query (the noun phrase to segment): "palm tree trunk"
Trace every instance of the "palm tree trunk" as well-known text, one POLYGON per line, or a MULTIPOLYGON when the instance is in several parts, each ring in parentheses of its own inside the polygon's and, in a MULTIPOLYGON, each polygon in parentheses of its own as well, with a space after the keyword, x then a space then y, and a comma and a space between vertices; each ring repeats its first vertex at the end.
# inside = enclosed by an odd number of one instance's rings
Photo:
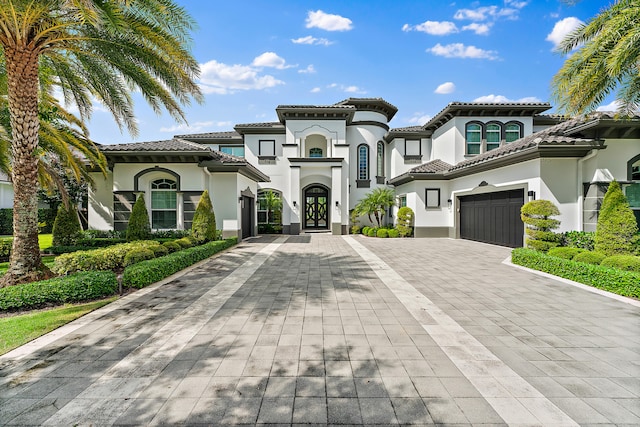
POLYGON ((14 226, 13 243, 9 269, 0 282, 0 287, 41 279, 52 275, 42 263, 38 243, 37 158, 34 153, 38 143, 39 124, 38 109, 38 53, 25 48, 5 47, 5 55, 8 89, 8 100, 11 113, 12 148, 12 178, 14 194, 13 222, 14 226))

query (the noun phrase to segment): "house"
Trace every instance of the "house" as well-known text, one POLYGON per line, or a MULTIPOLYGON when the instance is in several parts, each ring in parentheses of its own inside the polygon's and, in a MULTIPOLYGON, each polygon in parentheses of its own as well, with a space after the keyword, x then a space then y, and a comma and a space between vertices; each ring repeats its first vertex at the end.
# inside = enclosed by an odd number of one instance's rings
POLYGON ((13 185, 9 176, 5 172, 0 172, 0 209, 13 209, 13 197, 14 199, 13 185))
POLYGON ((209 189, 218 222, 225 236, 247 237, 256 234, 258 223, 268 222, 264 193, 270 190, 283 201, 278 217, 284 234, 298 234, 302 231, 325 230, 335 234, 348 234, 350 212, 366 193, 377 187, 394 187, 399 205, 386 217, 392 217, 400 206, 410 206, 415 212, 415 236, 464 238, 515 247, 522 246, 524 231, 518 210, 526 201, 537 198, 550 200, 560 208, 561 231, 595 229, 598 208, 609 182, 614 179, 622 183, 636 215, 640 219, 640 117, 620 121, 607 112, 574 119, 542 114, 552 107, 546 103, 451 103, 424 125, 392 129, 388 126, 398 109, 381 98, 350 98, 332 105, 281 105, 276 108, 278 122, 237 124, 234 131, 179 135, 170 140, 101 146, 111 168, 106 179, 95 176, 97 186, 90 191, 89 224, 94 229, 124 229, 135 197, 145 196, 153 229, 188 229, 201 191, 209 189))

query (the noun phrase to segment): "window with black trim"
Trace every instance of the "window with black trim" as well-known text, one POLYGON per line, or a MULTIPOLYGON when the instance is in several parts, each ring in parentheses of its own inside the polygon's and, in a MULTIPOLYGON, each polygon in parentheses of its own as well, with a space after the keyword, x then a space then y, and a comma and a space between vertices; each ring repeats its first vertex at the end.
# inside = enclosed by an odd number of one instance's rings
POLYGON ((502 134, 502 128, 500 124, 496 123, 488 123, 485 128, 486 140, 486 152, 500 147, 501 140, 502 134))
POLYGON ((259 157, 275 157, 275 141, 273 140, 259 140, 259 154, 258 152, 259 157))
POLYGON ((315 148, 309 148, 309 157, 312 158, 322 158, 323 156, 323 152, 322 148, 313 147, 315 148))
POLYGON ((167 178, 155 180, 151 183, 151 199, 152 229, 175 229, 177 226, 177 182, 167 178))
POLYGON ((239 157, 244 157, 245 155, 245 147, 242 145, 220 145, 219 147, 219 151, 226 154, 233 155, 239 157))
POLYGON ((515 141, 522 138, 522 124, 515 122, 510 122, 505 125, 505 142, 508 143, 515 141))
POLYGON ((440 188, 425 188, 425 208, 438 208, 441 206, 440 199, 440 188))
POLYGON ((384 144, 382 141, 378 141, 377 146, 377 176, 380 177, 384 177, 384 144))
POLYGON ((466 154, 471 155, 480 154, 481 150, 482 136, 482 125, 479 123, 467 123, 466 128, 465 136, 466 142, 466 154))
POLYGON ((405 140, 405 157, 420 157, 421 155, 421 147, 420 140, 405 140))
POLYGON ((364 144, 358 146, 358 173, 357 175, 359 180, 369 180, 369 147, 364 144))

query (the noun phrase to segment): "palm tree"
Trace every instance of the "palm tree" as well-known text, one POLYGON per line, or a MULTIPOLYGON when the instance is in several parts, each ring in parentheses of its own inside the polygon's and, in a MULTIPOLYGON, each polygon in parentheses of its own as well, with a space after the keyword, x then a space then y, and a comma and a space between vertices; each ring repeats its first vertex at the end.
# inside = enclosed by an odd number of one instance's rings
POLYGON ((558 50, 566 55, 573 52, 552 80, 553 94, 560 111, 571 115, 580 114, 594 110, 610 94, 617 88, 618 113, 625 117, 637 113, 640 103, 640 29, 640 0, 619 0, 608 8, 603 10, 588 22, 571 32, 560 45, 558 50))
POLYGON ((192 97, 201 102, 202 96, 195 80, 200 69, 189 50, 189 32, 194 26, 186 11, 170 0, 5 0, 0 3, 0 44, 3 49, 11 127, 12 180, 14 188, 14 236, 10 266, 2 281, 6 285, 38 279, 44 275, 37 242, 37 215, 38 145, 40 132, 39 102, 41 98, 39 80, 40 70, 46 70, 54 77, 66 100, 78 106, 81 120, 90 116, 94 97, 110 110, 119 128, 126 127, 134 136, 137 131, 130 92, 138 90, 157 113, 163 107, 177 120, 186 121, 181 105, 188 105, 192 97))
POLYGON ((395 196, 394 191, 388 188, 383 188, 379 187, 366 194, 364 198, 360 200, 355 209, 361 215, 367 215, 370 222, 372 222, 371 215, 374 215, 378 227, 381 227, 386 210, 390 207, 395 205, 395 196))
POLYGON ((282 206, 282 200, 278 194, 271 190, 266 190, 263 194, 264 203, 267 210, 267 224, 271 223, 275 216, 275 213, 281 210, 282 206))

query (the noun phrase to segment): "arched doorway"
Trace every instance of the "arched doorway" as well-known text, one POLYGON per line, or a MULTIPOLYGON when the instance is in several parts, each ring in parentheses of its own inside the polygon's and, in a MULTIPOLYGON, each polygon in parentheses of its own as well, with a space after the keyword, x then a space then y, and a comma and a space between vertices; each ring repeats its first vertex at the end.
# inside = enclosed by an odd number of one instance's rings
POLYGON ((304 189, 304 229, 328 229, 329 225, 329 211, 328 207, 329 195, 329 191, 326 187, 318 185, 313 185, 304 189))

